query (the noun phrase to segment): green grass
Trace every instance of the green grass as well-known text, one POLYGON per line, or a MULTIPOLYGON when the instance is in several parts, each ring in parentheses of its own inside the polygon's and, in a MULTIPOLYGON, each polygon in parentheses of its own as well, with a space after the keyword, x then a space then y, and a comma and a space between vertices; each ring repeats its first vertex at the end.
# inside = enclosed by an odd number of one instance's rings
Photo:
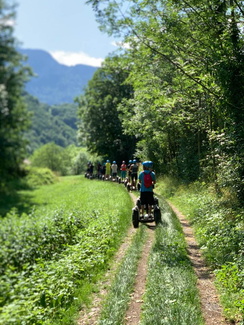
POLYGON ((201 313, 200 302, 196 285, 196 277, 191 264, 187 256, 186 245, 182 230, 178 220, 160 199, 161 209, 163 206, 163 213, 162 224, 156 228, 156 240, 151 252, 149 262, 148 276, 144 301, 141 325, 163 325, 190 325, 188 324, 200 325, 204 324, 201 313))
POLYGON ((141 255, 144 242, 146 238, 145 227, 143 226, 138 229, 136 234, 133 239, 131 246, 130 246, 117 271, 115 277, 103 306, 100 319, 98 323, 100 325, 121 325, 123 321, 128 304, 130 300, 130 296, 133 286, 135 279, 137 269, 138 261, 141 255))
POLYGON ((243 257, 244 245, 244 215, 243 210, 237 205, 235 200, 228 189, 222 189, 222 196, 216 194, 212 187, 203 183, 196 182, 187 186, 179 185, 175 186, 173 181, 173 187, 167 179, 165 185, 163 179, 157 189, 162 194, 182 212, 190 221, 195 231, 196 237, 206 261, 211 269, 215 272, 216 278, 215 284, 219 291, 220 295, 220 299, 227 319, 234 322, 244 322, 244 271, 244 261, 243 257))
POLYGON ((59 183, 41 187, 34 191, 23 191, 18 194, 24 198, 28 194, 30 199, 26 204, 33 210, 31 214, 18 215, 14 209, 3 219, 0 227, 1 241, 1 249, 3 259, 8 259, 1 277, 0 324, 66 324, 63 320, 68 312, 70 324, 81 303, 87 300, 95 282, 107 268, 110 260, 120 243, 130 223, 132 202, 125 188, 118 184, 96 181, 91 181, 79 176, 62 178, 59 183))

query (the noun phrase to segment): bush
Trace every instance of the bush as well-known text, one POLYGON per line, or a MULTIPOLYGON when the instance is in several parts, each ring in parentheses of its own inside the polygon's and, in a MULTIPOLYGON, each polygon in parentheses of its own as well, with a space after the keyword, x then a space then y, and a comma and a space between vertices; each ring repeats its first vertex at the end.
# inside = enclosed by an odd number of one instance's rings
POLYGON ((37 187, 42 185, 46 185, 53 184, 58 181, 58 177, 49 169, 47 168, 43 168, 31 167, 29 170, 27 177, 26 175, 26 179, 27 185, 29 185, 31 187, 37 187))

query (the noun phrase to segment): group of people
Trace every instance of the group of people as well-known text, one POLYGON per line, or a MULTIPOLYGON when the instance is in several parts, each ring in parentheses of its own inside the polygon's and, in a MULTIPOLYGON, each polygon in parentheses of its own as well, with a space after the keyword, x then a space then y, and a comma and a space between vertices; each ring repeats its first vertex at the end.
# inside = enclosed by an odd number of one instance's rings
POLYGON ((123 183, 127 177, 129 183, 132 183, 136 188, 137 183, 139 166, 136 160, 129 160, 128 164, 127 165, 125 161, 122 161, 122 163, 119 167, 116 162, 117 161, 113 161, 111 165, 110 160, 107 160, 105 166, 105 171, 106 169, 105 176, 108 179, 111 174, 112 178, 118 177, 117 176, 120 171, 121 182, 122 181, 123 183))
MULTIPOLYGON (((145 161, 142 163, 143 171, 141 171, 138 178, 139 165, 135 159, 133 160, 129 160, 128 165, 124 160, 119 167, 114 160, 111 164, 109 159, 102 165, 99 163, 97 167, 97 174, 103 176, 107 179, 111 178, 114 179, 118 176, 118 172, 120 171, 121 182, 128 181, 132 186, 132 187, 136 189, 138 180, 139 180, 140 190, 140 197, 142 210, 142 214, 144 214, 144 205, 149 204, 149 216, 151 213, 151 207, 154 203, 153 190, 154 186, 156 183, 156 177, 153 171, 153 165, 152 161, 145 161)), ((92 163, 88 163, 87 171, 93 175, 94 167, 92 163)))

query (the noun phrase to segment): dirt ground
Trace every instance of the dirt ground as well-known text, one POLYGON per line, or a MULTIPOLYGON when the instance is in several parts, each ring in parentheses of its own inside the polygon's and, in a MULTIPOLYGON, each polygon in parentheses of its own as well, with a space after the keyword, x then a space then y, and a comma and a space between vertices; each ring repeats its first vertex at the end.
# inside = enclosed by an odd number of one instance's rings
MULTIPOLYGON (((214 285, 214 276, 206 266, 202 257, 198 246, 194 237, 193 231, 185 217, 172 205, 170 206, 179 219, 183 229, 188 249, 188 254, 197 277, 197 284, 201 300, 202 311, 205 322, 206 325, 224 325, 229 324, 222 315, 222 310, 219 304, 218 294, 214 285)), ((154 233, 155 225, 147 227, 148 236, 142 256, 139 262, 138 269, 133 292, 131 295, 131 301, 125 317, 125 325, 138 325, 140 318, 141 308, 143 301, 143 296, 145 288, 147 273, 147 262, 154 238, 154 233)), ((115 257, 113 265, 106 275, 104 280, 100 285, 100 289, 99 294, 94 295, 93 300, 93 306, 88 310, 85 309, 81 311, 78 325, 97 325, 102 301, 105 296, 109 287, 110 283, 119 261, 122 259, 126 250, 129 246, 136 229, 130 228, 128 234, 115 257)), ((135 196, 131 194, 132 199, 135 203, 135 196)))

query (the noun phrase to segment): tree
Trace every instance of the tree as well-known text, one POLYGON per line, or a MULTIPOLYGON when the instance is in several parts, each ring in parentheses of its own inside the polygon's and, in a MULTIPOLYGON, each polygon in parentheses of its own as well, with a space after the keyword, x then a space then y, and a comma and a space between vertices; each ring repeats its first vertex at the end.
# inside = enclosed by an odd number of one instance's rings
POLYGON ((120 118, 120 115, 117 108, 123 99, 131 97, 133 93, 131 85, 125 85, 124 82, 128 74, 128 72, 119 68, 119 59, 116 57, 106 58, 104 66, 96 71, 92 79, 85 90, 84 96, 81 96, 79 100, 80 112, 82 123, 79 128, 80 138, 84 142, 84 138, 89 151, 103 157, 118 161, 119 162, 130 159, 134 153, 136 140, 134 136, 126 135, 124 134, 120 118))
POLYGON ((13 36, 13 29, 12 25, 14 17, 14 7, 7 4, 6 1, 1 0, 0 3, 0 150, 1 154, 0 165, 0 177, 1 181, 0 186, 0 190, 4 189, 8 180, 18 177, 20 173, 20 165, 25 157, 26 142, 23 136, 23 132, 27 129, 29 121, 29 117, 27 113, 21 97, 24 83, 28 74, 28 70, 21 65, 22 58, 16 50, 16 42, 13 36))
POLYGON ((30 159, 31 161, 32 166, 36 167, 40 167, 47 168, 51 169, 52 171, 60 173, 62 175, 66 175, 67 173, 67 169, 71 164, 70 158, 69 154, 65 153, 65 149, 53 143, 49 143, 47 144, 42 146, 35 151, 30 159))
MULTIPOLYGON (((128 110, 134 120, 123 123, 127 130, 132 130, 131 126, 136 121, 142 121, 142 116, 150 116, 150 109, 154 109, 153 114, 158 116, 159 123, 163 128, 157 126, 155 131, 147 124, 147 132, 151 134, 150 141, 152 146, 152 135, 158 133, 158 139, 164 139, 163 151, 164 161, 173 160, 178 170, 178 176, 191 160, 193 155, 188 156, 191 147, 193 153, 198 155, 197 163, 201 174, 208 173, 208 178, 220 184, 226 169, 221 167, 226 158, 233 163, 233 156, 235 161, 232 165, 234 174, 239 176, 232 181, 232 188, 236 190, 242 202, 244 193, 243 179, 244 173, 243 158, 244 146, 244 109, 243 105, 244 87, 243 40, 241 36, 243 25, 241 21, 244 11, 243 2, 230 0, 202 1, 188 0, 178 1, 174 0, 122 1, 117 0, 103 1, 89 0, 95 9, 102 28, 111 34, 118 35, 123 38, 123 42, 129 44, 129 49, 126 53, 130 67, 129 79, 134 89, 135 98, 123 103, 123 111, 128 110), (147 80, 147 87, 145 80, 148 76, 152 81, 151 85, 147 80), (223 145, 223 135, 225 140, 223 145)), ((144 129, 148 120, 144 118, 144 129)))

